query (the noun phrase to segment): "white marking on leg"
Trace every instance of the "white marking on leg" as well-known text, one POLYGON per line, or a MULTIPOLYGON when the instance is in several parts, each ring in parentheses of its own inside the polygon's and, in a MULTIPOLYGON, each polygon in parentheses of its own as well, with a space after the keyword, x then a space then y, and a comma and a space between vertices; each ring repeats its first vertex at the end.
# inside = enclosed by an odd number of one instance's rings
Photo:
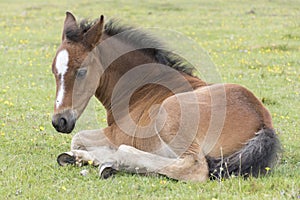
POLYGON ((56 100, 56 108, 57 108, 62 104, 64 97, 65 90, 64 85, 64 76, 68 69, 69 55, 67 50, 63 50, 59 52, 56 58, 56 67, 58 75, 60 75, 60 85, 56 100))

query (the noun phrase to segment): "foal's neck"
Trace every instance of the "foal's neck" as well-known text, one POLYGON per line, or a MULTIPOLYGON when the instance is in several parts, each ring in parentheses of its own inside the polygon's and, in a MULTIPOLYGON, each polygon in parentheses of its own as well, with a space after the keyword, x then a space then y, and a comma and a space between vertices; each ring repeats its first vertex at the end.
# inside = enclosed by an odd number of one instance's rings
POLYGON ((104 38, 102 43, 98 47, 100 55, 100 60, 105 70, 100 79, 100 83, 95 95, 104 106, 106 108, 108 115, 108 124, 113 123, 114 119, 111 115, 110 117, 112 106, 120 112, 124 109, 133 109, 133 107, 139 104, 144 104, 143 109, 148 109, 154 104, 160 104, 165 99, 174 94, 193 90, 199 87, 206 85, 206 83, 197 78, 183 72, 177 71, 170 67, 159 64, 157 60, 144 52, 140 50, 136 49, 132 46, 124 42, 104 34, 104 38), (122 102, 128 100, 128 104, 123 106, 122 102))

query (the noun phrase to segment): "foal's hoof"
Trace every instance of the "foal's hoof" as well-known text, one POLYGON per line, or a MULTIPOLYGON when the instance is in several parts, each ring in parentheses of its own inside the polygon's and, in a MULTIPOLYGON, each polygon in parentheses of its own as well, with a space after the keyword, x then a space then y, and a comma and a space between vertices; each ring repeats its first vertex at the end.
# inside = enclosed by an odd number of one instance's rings
POLYGON ((60 166, 72 165, 76 163, 76 157, 70 152, 66 152, 68 153, 64 153, 60 154, 57 158, 57 161, 60 166))
POLYGON ((113 169, 113 163, 105 163, 101 165, 100 168, 99 174, 101 179, 106 179, 112 176, 117 173, 117 170, 113 169))

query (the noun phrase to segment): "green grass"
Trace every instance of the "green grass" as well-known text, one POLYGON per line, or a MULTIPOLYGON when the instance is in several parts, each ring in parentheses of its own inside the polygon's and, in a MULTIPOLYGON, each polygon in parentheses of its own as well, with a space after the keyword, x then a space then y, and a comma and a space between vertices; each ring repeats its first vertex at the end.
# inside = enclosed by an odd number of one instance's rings
MULTIPOLYGON (((0 1, 0 145, 1 149, 0 164, 0 199, 114 199, 118 198, 131 199, 300 199, 300 150, 299 146, 300 130, 299 119, 300 93, 300 2, 296 0, 292 1, 239 1, 235 0, 225 1, 218 0, 210 1, 158 1, 149 3, 145 1, 62 1, 54 0, 48 3, 36 0, 28 2, 20 1, 0 1), (51 63, 61 38, 62 24, 67 10, 74 12, 76 16, 96 18, 101 14, 122 19, 125 23, 143 27, 157 27, 177 31, 190 38, 208 52, 224 82, 234 82, 246 86, 262 99, 272 114, 275 126, 283 145, 284 151, 280 163, 270 176, 245 180, 238 178, 221 181, 210 181, 203 183, 186 183, 173 181, 162 177, 146 177, 124 174, 118 174, 114 179, 100 180, 97 175, 99 170, 90 166, 84 167, 90 171, 87 176, 80 176, 81 167, 59 167, 56 162, 56 158, 59 153, 69 150, 71 135, 57 134, 51 125, 51 115, 54 103, 55 84, 51 72, 51 63)), ((74 132, 83 129, 105 127, 105 114, 101 106, 93 102, 99 112, 96 117, 99 122, 94 121, 90 124, 80 123, 74 132)), ((188 54, 193 54, 193 48, 187 48, 175 39, 173 45, 183 49, 188 54)))

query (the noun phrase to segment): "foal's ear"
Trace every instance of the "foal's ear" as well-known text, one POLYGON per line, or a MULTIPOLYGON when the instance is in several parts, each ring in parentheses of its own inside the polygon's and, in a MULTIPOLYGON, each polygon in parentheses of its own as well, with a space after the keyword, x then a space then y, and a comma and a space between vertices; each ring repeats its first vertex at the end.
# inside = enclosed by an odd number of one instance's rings
POLYGON ((66 17, 64 23, 63 31, 62 35, 62 39, 63 41, 66 37, 66 33, 67 29, 69 29, 73 27, 76 28, 77 24, 76 19, 72 13, 68 12, 66 12, 66 17))
POLYGON ((102 33, 104 21, 104 17, 105 16, 101 15, 99 20, 98 20, 96 24, 95 24, 85 33, 83 37, 83 41, 86 46, 89 50, 91 50, 96 46, 99 44, 102 33))

